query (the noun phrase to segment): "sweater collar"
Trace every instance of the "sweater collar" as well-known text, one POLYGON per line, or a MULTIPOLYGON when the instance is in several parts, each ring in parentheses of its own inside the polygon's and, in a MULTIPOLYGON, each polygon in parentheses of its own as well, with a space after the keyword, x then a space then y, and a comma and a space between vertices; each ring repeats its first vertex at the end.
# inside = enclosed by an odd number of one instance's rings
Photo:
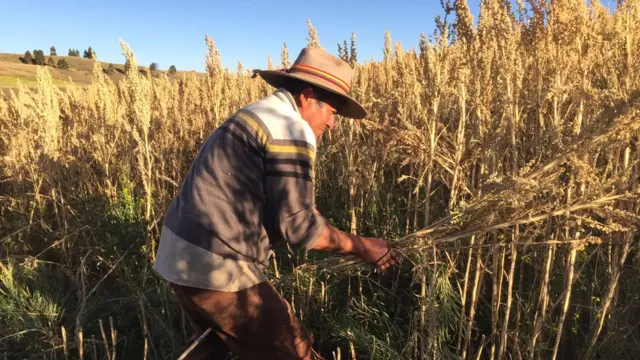
POLYGON ((275 96, 281 100, 286 103, 289 103, 295 111, 299 114, 300 114, 299 110, 294 98, 293 97, 290 92, 283 88, 280 88, 275 91, 274 91, 273 95, 275 96))

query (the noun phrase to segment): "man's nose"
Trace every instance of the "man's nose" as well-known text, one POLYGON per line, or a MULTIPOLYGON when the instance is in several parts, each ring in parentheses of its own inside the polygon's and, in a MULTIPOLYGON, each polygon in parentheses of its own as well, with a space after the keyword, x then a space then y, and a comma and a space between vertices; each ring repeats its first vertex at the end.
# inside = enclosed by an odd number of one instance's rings
POLYGON ((333 129, 335 125, 335 118, 332 114, 327 124, 327 126, 328 126, 330 130, 334 130, 333 129))

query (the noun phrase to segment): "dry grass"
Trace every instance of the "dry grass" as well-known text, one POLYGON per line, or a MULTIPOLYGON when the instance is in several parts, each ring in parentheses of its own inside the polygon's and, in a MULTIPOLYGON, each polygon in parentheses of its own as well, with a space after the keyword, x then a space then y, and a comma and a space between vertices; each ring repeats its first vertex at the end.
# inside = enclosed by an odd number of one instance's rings
MULTIPOLYGON (((406 256, 401 266, 384 274, 373 273, 353 259, 339 260, 316 253, 296 254, 281 246, 268 274, 316 336, 318 349, 328 356, 386 359, 631 358, 640 351, 638 284, 638 204, 640 169, 638 105, 640 64, 640 8, 635 1, 624 3, 611 15, 596 0, 588 5, 573 1, 527 1, 531 13, 500 0, 484 1, 476 28, 464 1, 451 1, 434 34, 421 36, 420 49, 408 51, 386 33, 382 62, 355 62, 354 94, 370 111, 364 122, 339 119, 336 129, 322 139, 316 176, 318 209, 338 227, 362 234, 390 238, 406 256)), ((166 285, 149 270, 163 213, 202 142, 232 111, 272 91, 259 79, 252 79, 241 64, 235 72, 224 71, 214 41, 207 37, 207 75, 181 74, 173 80, 162 74, 154 78, 132 70, 118 83, 104 75, 102 63, 94 62, 89 86, 56 87, 49 68, 38 69, 36 88, 14 88, 0 103, 0 199, 1 257, 11 294, 1 306, 16 315, 0 315, 9 325, 0 332, 0 345, 20 355, 31 352, 49 358, 83 348, 85 354, 119 353, 138 358, 176 357, 187 345, 188 328, 166 285), (113 315, 113 337, 97 325, 113 315), (45 284, 60 284, 58 293, 45 284), (59 328, 73 329, 62 337, 59 328)), ((309 22, 309 43, 322 47, 322 39, 309 22)), ((134 55, 124 42, 122 51, 135 63, 134 55)), ((290 63, 286 47, 279 65, 290 63)), ((342 49, 343 56, 353 59, 355 54, 342 49)))

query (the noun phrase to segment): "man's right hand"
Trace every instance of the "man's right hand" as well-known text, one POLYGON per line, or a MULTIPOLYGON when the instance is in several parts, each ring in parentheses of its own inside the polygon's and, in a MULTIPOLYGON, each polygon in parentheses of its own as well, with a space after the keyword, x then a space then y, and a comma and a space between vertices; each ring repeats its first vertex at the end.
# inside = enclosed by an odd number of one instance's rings
POLYGON ((388 241, 379 238, 365 237, 360 237, 361 247, 360 245, 354 253, 364 261, 377 267, 382 270, 384 270, 396 264, 399 259, 399 254, 388 246, 388 241))
POLYGON ((373 265, 382 270, 385 270, 396 263, 400 257, 397 251, 390 248, 387 241, 383 239, 368 237, 363 237, 341 231, 328 224, 312 248, 316 250, 335 252, 346 255, 354 255, 366 262, 373 265))

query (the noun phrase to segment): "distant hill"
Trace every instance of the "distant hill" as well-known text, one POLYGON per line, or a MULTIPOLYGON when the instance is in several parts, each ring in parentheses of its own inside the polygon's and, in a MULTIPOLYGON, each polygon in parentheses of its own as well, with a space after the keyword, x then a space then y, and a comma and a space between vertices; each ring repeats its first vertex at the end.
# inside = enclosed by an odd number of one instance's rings
MULTIPOLYGON (((34 86, 37 84, 36 77, 36 65, 22 63, 23 54, 0 53, 0 89, 8 89, 17 87, 18 78, 24 86, 34 86)), ((51 56, 55 65, 60 59, 64 59, 69 66, 68 70, 56 68, 55 66, 46 65, 51 74, 55 84, 63 86, 66 81, 70 80, 79 85, 87 85, 91 83, 93 75, 93 60, 81 57, 65 56, 53 56, 45 55, 45 64, 51 56)), ((113 64, 114 71, 110 74, 106 74, 109 78, 116 82, 120 81, 124 76, 124 64, 117 64, 113 64)), ((182 71, 178 70, 175 75, 170 75, 170 78, 178 77, 180 74, 193 72, 191 71, 182 71)), ((110 63, 100 61, 103 69, 106 72, 110 65, 110 63)), ((149 71, 149 67, 145 66, 138 66, 139 71, 143 73, 149 71)), ((195 72, 196 76, 205 76, 205 73, 201 73, 195 72)), ((157 70, 161 73, 168 73, 168 70, 157 70)))

